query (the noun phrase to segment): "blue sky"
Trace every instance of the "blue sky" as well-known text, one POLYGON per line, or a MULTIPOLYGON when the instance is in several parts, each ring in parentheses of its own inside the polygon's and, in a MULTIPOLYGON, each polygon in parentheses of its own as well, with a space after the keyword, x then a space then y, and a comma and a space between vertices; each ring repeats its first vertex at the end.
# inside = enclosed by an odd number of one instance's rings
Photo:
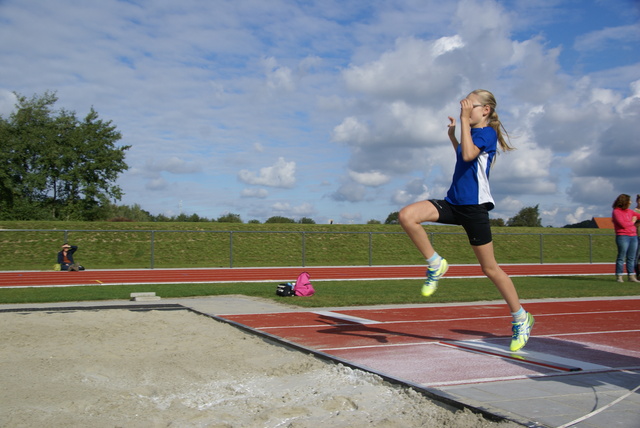
POLYGON ((279 215, 296 219, 309 216, 319 223, 364 223, 372 219, 384 221, 389 214, 418 199, 443 198, 450 183, 455 157, 447 136, 447 116, 459 115, 459 100, 476 87, 495 93, 501 118, 517 150, 500 156, 491 173, 492 192, 497 205, 491 217, 509 219, 523 207, 539 205, 543 225, 560 226, 610 214, 611 203, 619 193, 640 194, 638 121, 640 117, 640 6, 633 0, 570 0, 454 1, 406 0, 362 1, 340 0, 299 1, 281 0, 149 1, 0 0, 0 115, 7 118, 16 102, 12 92, 27 96, 55 90, 59 99, 56 107, 74 111, 82 118, 93 106, 103 120, 111 120, 123 135, 120 145, 131 145, 126 160, 130 168, 118 181, 125 194, 121 204, 137 204, 154 214, 194 214, 213 219, 230 212, 246 221, 279 215))

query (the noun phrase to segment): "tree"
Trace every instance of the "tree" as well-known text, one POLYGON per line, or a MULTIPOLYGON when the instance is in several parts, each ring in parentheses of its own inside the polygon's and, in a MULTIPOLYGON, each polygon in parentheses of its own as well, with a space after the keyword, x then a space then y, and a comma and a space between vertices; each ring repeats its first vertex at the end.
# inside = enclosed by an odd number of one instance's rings
POLYGON ((124 161, 126 151, 130 146, 117 147, 115 143, 121 139, 121 135, 111 123, 100 120, 93 107, 83 120, 77 119, 75 113, 65 110, 53 111, 53 105, 58 101, 55 93, 45 92, 42 96, 35 95, 30 99, 16 93, 16 110, 6 119, 0 117, 0 138, 3 143, 3 150, 0 156, 0 219, 28 220, 53 218, 58 219, 93 220, 105 217, 108 213, 110 200, 121 200, 122 190, 114 184, 119 174, 129 168, 124 161))
POLYGON ((514 227, 542 227, 541 222, 541 218, 539 217, 539 213, 538 204, 534 207, 526 207, 520 210, 518 214, 507 221, 507 226, 514 227))
POLYGON ((292 219, 281 216, 272 216, 265 221, 265 224, 272 223, 294 223, 296 222, 292 219))
POLYGON ((313 219, 306 217, 302 217, 298 222, 298 223, 303 224, 316 224, 316 223, 313 219))
POLYGON ((585 220, 583 221, 578 223, 565 225, 563 228, 598 228, 597 224, 596 223, 593 219, 585 220))
POLYGON ((390 213, 385 221, 385 224, 398 224, 399 222, 398 217, 399 219, 399 212, 397 211, 395 212, 390 213))
POLYGON ((491 226, 494 227, 503 227, 505 226, 505 222, 504 219, 500 218, 495 218, 497 219, 490 219, 489 221, 491 226))
POLYGON ((229 213, 219 217, 216 221, 218 222, 235 223, 242 223, 241 216, 238 214, 229 213))
POLYGON ((129 221, 142 222, 153 221, 154 217, 147 211, 142 209, 139 204, 135 204, 132 206, 125 205, 119 206, 114 204, 110 204, 108 209, 106 218, 110 221, 129 221))

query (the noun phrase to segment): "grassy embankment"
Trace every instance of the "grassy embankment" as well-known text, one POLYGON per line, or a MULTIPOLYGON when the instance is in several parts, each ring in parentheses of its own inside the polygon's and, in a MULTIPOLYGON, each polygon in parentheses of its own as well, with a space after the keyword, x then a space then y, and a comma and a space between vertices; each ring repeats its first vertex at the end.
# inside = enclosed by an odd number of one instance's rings
MULTIPOLYGON (((79 247, 76 260, 90 269, 162 268, 273 266, 300 266, 304 266, 361 265, 410 265, 425 263, 398 225, 333 225, 198 223, 105 223, 45 222, 0 222, 0 270, 51 270, 56 254, 65 239, 79 247)), ((500 263, 613 262, 616 256, 612 230, 537 228, 494 228, 494 241, 496 256, 500 263)), ((274 293, 275 284, 261 283, 235 284, 170 284, 52 288, 0 289, 0 303, 128 299, 130 292, 153 291, 164 298, 211 295, 240 294, 280 300, 274 293)), ((312 298, 286 300, 301 306, 310 307, 396 303, 422 303, 427 301, 419 295, 420 283, 414 280, 380 281, 335 281, 314 283, 318 293, 312 298)), ((515 282, 522 298, 639 295, 640 288, 630 283, 617 284, 611 276, 517 278, 515 282)), ((499 299, 499 294, 487 279, 445 279, 439 292, 428 302, 456 302, 499 299)), ((460 227, 426 226, 438 250, 453 264, 477 263, 460 227)))

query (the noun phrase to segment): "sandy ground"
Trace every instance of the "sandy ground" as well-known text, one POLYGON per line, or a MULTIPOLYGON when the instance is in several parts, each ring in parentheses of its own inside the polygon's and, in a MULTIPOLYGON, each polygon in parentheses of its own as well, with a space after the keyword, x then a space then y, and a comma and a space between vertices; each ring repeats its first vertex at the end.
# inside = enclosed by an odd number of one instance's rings
POLYGON ((453 412, 439 406, 412 390, 388 384, 375 375, 322 361, 314 357, 279 346, 220 322, 188 311, 133 311, 121 309, 57 312, 0 313, 0 427, 303 427, 512 427, 518 425, 493 423, 469 412, 453 412))

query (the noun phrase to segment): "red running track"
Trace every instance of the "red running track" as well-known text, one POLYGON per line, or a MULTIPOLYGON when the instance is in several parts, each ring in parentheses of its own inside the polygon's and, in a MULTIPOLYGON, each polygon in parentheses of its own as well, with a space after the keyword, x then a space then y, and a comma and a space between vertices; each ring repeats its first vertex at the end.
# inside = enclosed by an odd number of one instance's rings
MULTIPOLYGON (((200 269, 149 269, 127 270, 88 270, 80 272, 33 271, 10 271, 0 272, 0 287, 23 287, 134 284, 157 283, 181 283, 294 281, 302 271, 307 271, 313 280, 391 279, 414 279, 425 278, 425 266, 357 266, 355 267, 295 267, 273 268, 222 268, 200 269)), ((613 275, 615 268, 614 263, 596 264, 537 264, 501 265, 510 276, 549 276, 572 275, 613 275)), ((451 265, 446 277, 482 277, 483 275, 478 265, 451 265)))
POLYGON ((640 299, 619 300, 553 301, 541 303, 526 303, 526 309, 535 315, 536 322, 531 339, 524 349, 516 353, 509 352, 511 318, 504 304, 426 306, 393 308, 320 310, 307 312, 233 315, 223 315, 219 317, 248 328, 371 370, 424 387, 436 387, 493 381, 564 375, 576 373, 640 369, 640 299))

